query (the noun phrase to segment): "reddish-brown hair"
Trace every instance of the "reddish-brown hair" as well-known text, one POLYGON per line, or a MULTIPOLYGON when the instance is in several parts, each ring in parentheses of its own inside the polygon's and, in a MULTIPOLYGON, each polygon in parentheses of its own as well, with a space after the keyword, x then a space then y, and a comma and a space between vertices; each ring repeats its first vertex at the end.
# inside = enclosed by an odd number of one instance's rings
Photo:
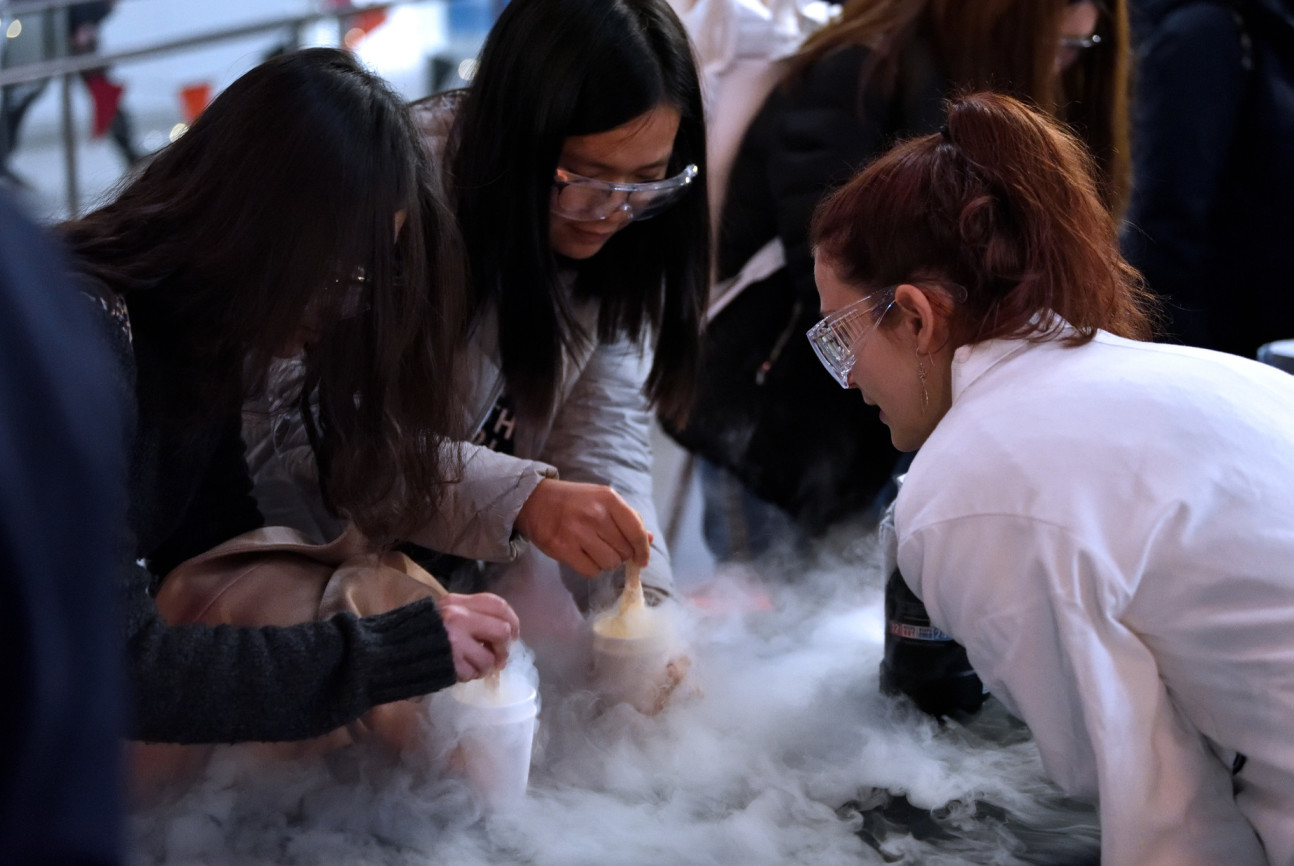
POLYGON ((1046 114, 1002 93, 982 92, 956 97, 948 103, 946 131, 902 143, 873 163, 820 205, 811 231, 817 253, 830 258, 845 281, 865 291, 896 284, 953 283, 964 288, 967 295, 952 307, 950 322, 955 346, 1004 336, 1046 339, 1056 336, 1059 323, 1046 313, 1055 312, 1079 331, 1069 341, 1085 342, 1099 329, 1140 340, 1151 337, 1156 309, 1137 272, 1119 254, 1116 223, 1102 203, 1090 154, 1072 134, 1046 114))
POLYGON ((1055 67, 1060 44, 1062 17, 1067 4, 1062 0, 846 0, 837 19, 811 35, 791 62, 784 80, 794 80, 833 51, 860 44, 872 49, 860 75, 865 83, 874 75, 881 88, 892 89, 902 53, 907 45, 920 37, 928 40, 953 88, 961 90, 993 89, 1026 99, 1073 126, 1097 160, 1099 188, 1106 206, 1118 217, 1126 209, 1131 183, 1128 108, 1130 60, 1130 37, 1126 0, 1103 0, 1096 33, 1100 41, 1060 74, 1055 67))

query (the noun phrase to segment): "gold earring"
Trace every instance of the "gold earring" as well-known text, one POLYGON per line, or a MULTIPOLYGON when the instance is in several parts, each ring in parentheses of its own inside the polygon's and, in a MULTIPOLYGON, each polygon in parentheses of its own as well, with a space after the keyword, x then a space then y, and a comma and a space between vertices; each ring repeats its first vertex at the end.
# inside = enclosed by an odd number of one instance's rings
POLYGON ((926 380, 927 376, 924 364, 918 354, 918 364, 917 371, 922 389, 922 412, 923 414, 928 410, 929 399, 926 380))

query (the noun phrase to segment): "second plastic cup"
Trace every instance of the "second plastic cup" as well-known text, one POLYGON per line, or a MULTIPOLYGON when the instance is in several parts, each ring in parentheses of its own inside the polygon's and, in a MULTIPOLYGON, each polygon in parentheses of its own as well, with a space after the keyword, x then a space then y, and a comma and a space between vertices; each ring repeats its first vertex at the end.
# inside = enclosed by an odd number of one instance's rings
POLYGON ((523 799, 527 790, 537 719, 538 703, 536 689, 522 678, 508 678, 506 670, 497 687, 482 679, 460 684, 450 688, 454 701, 455 726, 458 734, 458 748, 463 770, 476 796, 484 807, 495 810, 523 799))

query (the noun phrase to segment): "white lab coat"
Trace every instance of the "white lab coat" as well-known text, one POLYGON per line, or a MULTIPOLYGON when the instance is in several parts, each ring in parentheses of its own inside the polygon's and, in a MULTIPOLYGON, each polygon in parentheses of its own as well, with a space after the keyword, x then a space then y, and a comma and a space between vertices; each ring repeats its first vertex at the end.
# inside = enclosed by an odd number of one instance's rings
POLYGON ((1102 332, 1086 346, 997 340, 958 349, 952 367, 952 406, 915 458, 895 506, 899 568, 938 626, 960 641, 987 687, 1028 724, 1038 742, 1047 773, 1070 794, 1099 800, 1103 866, 1294 863, 1294 376, 1246 359, 1190 348, 1127 341, 1102 332), (1233 782, 1229 764, 1237 751, 1249 760, 1233 782))

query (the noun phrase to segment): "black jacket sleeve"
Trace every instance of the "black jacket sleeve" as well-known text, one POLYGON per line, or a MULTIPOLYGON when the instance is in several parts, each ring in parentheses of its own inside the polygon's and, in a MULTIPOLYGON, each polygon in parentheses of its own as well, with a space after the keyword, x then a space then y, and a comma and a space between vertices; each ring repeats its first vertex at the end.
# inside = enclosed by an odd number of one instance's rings
POLYGON ((796 108, 783 114, 777 130, 777 142, 767 166, 767 181, 778 204, 776 210, 779 236, 785 249, 788 270, 796 295, 810 300, 816 310, 816 289, 808 234, 814 210, 827 194, 845 183, 889 144, 892 120, 890 102, 871 89, 860 93, 859 84, 866 52, 860 48, 834 53, 819 64, 788 94, 788 103, 796 108))
POLYGON ((1125 257, 1142 272, 1150 288, 1169 302, 1174 336, 1190 344, 1209 345, 1205 301, 1215 245, 1213 215, 1230 158, 1245 85, 1241 41, 1231 11, 1219 3, 1184 3, 1155 24, 1138 51, 1137 66, 1138 86, 1133 122, 1133 167, 1135 187, 1121 240, 1125 257))
POLYGON ((719 277, 730 276, 774 234, 783 242, 792 289, 816 309, 816 290, 808 235, 814 210, 822 200, 903 135, 931 132, 938 126, 945 83, 923 42, 918 40, 905 51, 892 89, 874 84, 863 87, 863 74, 870 55, 865 47, 848 47, 828 55, 802 74, 773 92, 752 122, 733 166, 723 213, 719 250, 719 277))
POLYGON ((0 192, 0 387, 0 742, 5 743, 0 765, 0 863, 123 864, 120 742, 125 720, 125 682, 113 583, 125 519, 125 409, 111 379, 112 359, 86 299, 75 291, 62 252, 0 192))

